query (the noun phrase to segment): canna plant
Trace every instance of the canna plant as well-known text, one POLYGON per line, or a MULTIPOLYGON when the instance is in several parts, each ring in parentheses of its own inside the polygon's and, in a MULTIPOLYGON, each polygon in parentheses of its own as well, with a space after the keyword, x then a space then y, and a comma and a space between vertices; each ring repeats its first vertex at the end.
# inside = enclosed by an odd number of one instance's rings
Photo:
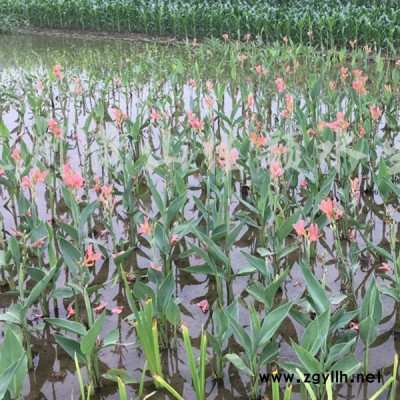
POLYGON ((115 329, 108 332, 105 336, 103 340, 99 339, 105 320, 105 312, 103 311, 100 315, 91 325, 88 330, 83 323, 57 318, 46 318, 45 322, 57 329, 66 331, 71 334, 79 336, 77 339, 67 336, 58 334, 54 334, 55 340, 72 359, 76 359, 79 363, 85 365, 87 373, 87 383, 88 393, 90 393, 90 388, 99 388, 102 386, 99 365, 98 352, 102 349, 111 346, 115 346, 118 341, 118 331, 115 329))
POLYGON ((279 349, 276 343, 271 340, 288 314, 292 306, 292 301, 278 307, 267 313, 264 319, 260 321, 253 303, 250 303, 250 323, 251 329, 249 334, 230 313, 225 312, 227 318, 232 327, 235 338, 245 352, 240 356, 233 353, 226 354, 225 359, 231 363, 242 373, 250 378, 250 394, 252 399, 257 399, 259 396, 259 374, 262 368, 276 360, 279 355, 279 349))
MULTIPOLYGON (((309 373, 322 375, 335 373, 335 371, 341 371, 349 376, 359 370, 361 365, 353 354, 356 343, 356 333, 351 330, 335 335, 341 329, 348 325, 358 315, 357 311, 347 312, 345 307, 341 308, 332 315, 330 311, 330 302, 336 303, 339 299, 329 299, 324 288, 303 262, 299 264, 306 282, 308 294, 305 299, 308 306, 314 310, 316 317, 312 320, 294 308, 290 311, 293 317, 306 327, 302 339, 299 345, 291 339, 291 344, 298 358, 299 362, 288 361, 282 362, 280 366, 297 377, 304 382, 304 374, 309 373)), ((313 384, 309 386, 305 385, 306 390, 318 398, 325 395, 327 389, 325 384, 313 384)), ((331 382, 332 385, 338 382, 331 382)))

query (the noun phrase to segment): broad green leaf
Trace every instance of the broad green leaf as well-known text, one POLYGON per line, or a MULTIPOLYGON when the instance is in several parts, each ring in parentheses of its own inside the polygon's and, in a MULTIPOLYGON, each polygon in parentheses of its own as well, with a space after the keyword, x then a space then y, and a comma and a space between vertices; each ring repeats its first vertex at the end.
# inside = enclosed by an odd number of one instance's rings
POLYGON ((9 326, 6 331, 0 354, 0 372, 3 373, 12 365, 19 362, 20 359, 23 359, 14 374, 12 380, 12 385, 10 385, 9 389, 15 399, 17 398, 22 390, 28 372, 27 363, 27 358, 23 347, 19 339, 9 326))
POLYGON ((98 319, 94 322, 92 326, 86 334, 82 341, 80 345, 80 349, 83 354, 86 355, 90 354, 96 344, 96 341, 99 335, 104 323, 105 316, 105 312, 103 312, 98 319))
POLYGON ((31 305, 39 298, 39 296, 45 292, 46 287, 57 271, 58 269, 57 265, 55 266, 54 266, 49 270, 44 278, 34 286, 30 293, 28 297, 24 302, 24 305, 22 309, 22 313, 25 315, 31 305))
POLYGON ((80 323, 74 321, 70 321, 65 319, 57 318, 45 318, 44 321, 49 324, 52 325, 58 329, 60 329, 68 331, 83 336, 87 333, 87 331, 84 326, 80 323))
POLYGON ((226 354, 225 357, 228 361, 234 365, 240 372, 249 377, 253 377, 254 375, 252 371, 247 367, 239 356, 235 354, 226 354))
POLYGON ((127 371, 120 369, 116 369, 112 368, 114 369, 109 369, 106 373, 102 375, 105 379, 108 379, 114 382, 117 382, 118 377, 119 378, 126 384, 133 384, 137 383, 128 373, 127 371))
POLYGON ((118 329, 114 329, 110 331, 109 331, 104 338, 102 346, 102 348, 115 345, 118 343, 119 337, 119 331, 118 329))
POLYGON ((284 304, 279 307, 268 313, 263 322, 260 331, 260 338, 259 347, 264 347, 267 343, 272 337, 278 329, 284 320, 287 316, 293 303, 289 301, 289 303, 284 304))
POLYGON ((301 342, 301 346, 305 349, 310 352, 311 355, 315 356, 316 354, 327 341, 327 336, 329 331, 330 317, 330 312, 328 308, 324 313, 316 317, 308 326, 304 332, 303 337, 301 342))
POLYGON ((324 289, 313 273, 310 270, 304 263, 305 262, 300 262, 300 268, 304 276, 307 286, 308 291, 313 302, 313 306, 318 314, 322 314, 325 310, 329 308, 329 300, 324 289))
POLYGON ((66 263, 72 275, 77 276, 79 271, 79 267, 77 263, 78 263, 82 256, 81 255, 80 251, 72 244, 60 236, 58 240, 59 243, 61 252, 66 263))
POLYGON ((304 372, 312 374, 317 373, 321 373, 322 371, 322 366, 320 362, 319 362, 306 350, 292 341, 292 346, 303 367, 304 372))
POLYGON ((68 337, 61 335, 55 334, 53 335, 56 341, 71 358, 74 359, 76 353, 78 360, 81 364, 86 364, 86 361, 85 357, 81 351, 79 342, 68 337))

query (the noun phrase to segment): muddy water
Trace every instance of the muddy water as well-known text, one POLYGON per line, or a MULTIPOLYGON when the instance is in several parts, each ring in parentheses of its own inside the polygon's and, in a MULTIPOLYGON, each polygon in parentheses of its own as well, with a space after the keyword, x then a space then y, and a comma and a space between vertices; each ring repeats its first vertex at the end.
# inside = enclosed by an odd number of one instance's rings
MULTIPOLYGON (((71 391, 75 400, 80 397, 74 362, 55 343, 48 327, 34 336, 33 341, 35 355, 34 368, 30 373, 24 393, 30 399, 65 399, 71 397, 71 391)), ((25 54, 38 61, 42 59, 51 60, 51 53, 64 54, 64 61, 78 53, 98 54, 114 58, 116 71, 128 50, 127 44, 119 44, 117 50, 110 56, 110 42, 44 37, 0 37, 0 59, 9 58, 7 68, 3 69, 1 80, 5 87, 10 76, 18 74, 18 55, 25 54), (17 44, 19 52, 14 51, 17 44)), ((108 285, 100 292, 109 310, 115 305, 124 305, 124 311, 119 316, 108 312, 103 334, 118 326, 121 346, 102 350, 99 355, 102 372, 106 372, 109 368, 121 368, 126 370, 139 382, 145 357, 137 345, 133 327, 124 319, 130 314, 122 285, 108 285)), ((177 267, 176 278, 176 294, 181 300, 182 319, 189 327, 193 343, 198 346, 202 324, 208 329, 213 329, 210 314, 203 314, 195 304, 206 297, 211 305, 215 300, 216 287, 203 276, 188 274, 177 267)), ((385 377, 390 376, 394 353, 400 349, 397 339, 399 313, 393 301, 386 297, 382 297, 384 308, 383 321, 379 327, 379 336, 370 351, 370 373, 381 371, 385 377)), ((179 339, 177 349, 166 350, 162 353, 164 369, 167 380, 186 399, 191 400, 193 396, 183 343, 179 339)), ((245 399, 249 391, 247 378, 240 376, 234 367, 226 366, 223 380, 218 382, 212 379, 209 365, 207 375, 207 399, 245 399)), ((330 250, 333 246, 332 233, 327 229, 317 248, 317 255, 313 268, 318 279, 324 278, 330 295, 339 294, 341 290, 335 261, 330 250)), ((386 237, 388 226, 381 220, 385 212, 379 196, 362 194, 359 222, 374 221, 374 229, 370 239, 384 247, 388 244, 386 237)), ((283 287, 282 297, 289 300, 301 298, 305 290, 303 278, 298 266, 298 255, 287 258, 287 265, 293 267, 283 287)), ((295 358, 289 339, 300 340, 304 331, 294 320, 288 319, 280 330, 281 361, 295 358)), ((235 271, 243 267, 244 261, 240 251, 254 252, 257 233, 250 228, 243 228, 232 254, 233 266, 235 271)), ((336 398, 353 399, 366 399, 379 388, 379 383, 348 385, 336 388, 336 398)), ((371 258, 366 258, 360 267, 354 282, 359 301, 368 287, 373 271, 380 265, 371 258)), ((132 119, 137 116, 137 110, 133 105, 145 100, 150 89, 145 83, 134 95, 134 101, 129 105, 117 94, 110 93, 108 111, 112 112, 111 104, 118 104, 121 109, 127 109, 132 119)), ((124 268, 133 272, 148 268, 151 256, 146 244, 141 242, 138 249, 125 263, 124 268)), ((98 262, 93 272, 94 284, 111 280, 115 273, 113 259, 98 262)), ((190 183, 189 200, 185 217, 192 220, 196 215, 193 198, 204 195, 199 181, 193 178, 190 183)), ((12 210, 7 202, 7 193, 3 191, 0 195, 0 207, 7 233, 15 224, 12 210)), ((71 102, 69 115, 70 129, 74 128, 72 122, 76 118, 81 129, 85 123, 90 106, 89 102, 75 114, 75 105, 71 102)), ((119 398, 114 384, 104 380, 105 387, 93 398, 104 399, 115 399, 119 398)), ((12 107, 3 114, 3 119, 11 131, 18 127, 20 122, 17 112, 12 107)), ((234 295, 249 297, 245 291, 249 277, 238 277, 234 284, 234 295)), ((127 238, 124 228, 124 217, 114 218, 113 226, 118 240, 127 238)), ((90 161, 93 173, 101 173, 102 166, 95 152, 100 147, 96 143, 91 149, 94 153, 90 161)), ((147 209, 150 216, 156 214, 156 207, 145 192, 141 200, 143 209, 147 209)), ((107 121, 104 134, 112 143, 118 133, 113 123, 107 121)), ((157 140, 158 135, 148 132, 149 146, 158 155, 161 145, 157 140)), ((50 309, 50 316, 66 317, 67 303, 63 303, 58 310, 50 309)), ((12 300, 3 291, 0 300, 1 311, 6 312, 12 300)), ((200 262, 193 257, 189 261, 176 259, 176 266, 185 267, 200 262)), ((75 152, 69 151, 71 165, 77 168, 82 164, 75 152)), ((185 110, 190 109, 190 87, 184 87, 185 110)), ((240 320, 245 327, 249 322, 249 313, 241 307, 240 320)), ((68 221, 70 217, 60 200, 58 215, 68 221)), ((357 358, 363 361, 364 347, 359 339, 356 351, 357 358)), ((29 127, 32 122, 28 103, 24 120, 24 126, 29 127)), ((136 398, 137 385, 128 388, 128 398, 136 398)), ((39 311, 33 308, 31 315, 33 325, 42 323, 35 315, 39 311)), ((61 288, 69 278, 67 274, 62 272, 58 284, 61 288)), ((42 190, 38 192, 39 204, 45 204, 46 193, 42 190)), ((231 99, 227 95, 224 112, 230 115, 231 99)), ((49 210, 41 208, 38 215, 45 220, 48 216, 49 210)), ((179 243, 179 250, 187 248, 191 238, 179 243)), ((146 393, 153 391, 151 380, 146 379, 146 393)), ((100 238, 104 246, 111 250, 112 242, 100 238)), ((78 139, 85 143, 85 135, 78 128, 78 139)), ((165 393, 157 393, 153 399, 166 399, 165 393)), ((231 206, 233 210, 241 207, 235 199, 231 206)), ((117 206, 116 214, 123 215, 122 206, 117 206)), ((102 70, 102 65, 93 65, 94 70, 102 70)), ((163 90, 168 93, 170 86, 166 84, 163 90)), ((366 245, 358 238, 361 249, 366 245)), ((240 185, 238 181, 235 186, 239 194, 240 185)), ((158 181, 158 188, 162 191, 162 182, 158 181)), ((11 143, 19 132, 14 131, 11 143)), ((90 71, 82 72, 82 78, 90 71)), ((29 138, 23 138, 29 146, 29 138)), ((295 386, 293 391, 297 392, 299 388, 295 386)), ((344 250, 348 244, 343 242, 344 250)), ((209 357, 213 356, 210 348, 209 357)), ((82 373, 85 380, 84 367, 82 373)))

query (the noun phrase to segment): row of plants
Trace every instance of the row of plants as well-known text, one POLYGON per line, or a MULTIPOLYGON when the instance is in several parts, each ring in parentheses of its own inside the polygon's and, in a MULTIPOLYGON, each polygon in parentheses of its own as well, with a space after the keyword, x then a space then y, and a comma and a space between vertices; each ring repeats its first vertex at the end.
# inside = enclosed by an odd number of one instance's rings
POLYGON ((304 1, 232 1, 224 2, 201 0, 189 2, 178 0, 171 1, 159 0, 150 1, 134 0, 92 1, 86 0, 58 0, 54 1, 44 0, 15 1, 3 0, 0 3, 0 15, 11 17, 33 26, 56 28, 124 32, 136 32, 160 35, 174 35, 188 37, 219 37, 226 34, 241 40, 261 40, 269 42, 280 41, 284 37, 290 38, 296 43, 312 43, 322 47, 338 45, 347 46, 350 41, 357 41, 363 45, 367 44, 390 49, 394 48, 398 45, 400 12, 395 1, 376 2, 335 0, 326 3, 314 0, 304 1))
MULTIPOLYGON (((212 66, 195 62, 215 44, 187 47, 193 68, 171 55, 176 70, 155 71, 141 84, 129 62, 125 70, 104 74, 56 63, 23 71, 17 66, 2 74, 0 185, 0 262, 3 290, 14 301, 0 317, 5 334, 0 357, 1 398, 21 398, 28 370, 42 354, 32 346, 32 339, 43 334, 74 360, 82 398, 90 398, 106 379, 116 382, 121 398, 127 398, 126 385, 133 383, 133 373, 122 368, 101 369, 100 362, 108 348, 127 345, 118 328, 105 332, 113 314, 123 317, 125 326, 135 328, 134 342, 139 343, 145 358, 138 358, 142 372, 134 394, 140 398, 164 389, 178 400, 186 396, 171 384, 167 368, 161 361, 162 351, 177 351, 189 368, 190 398, 208 399, 207 382, 223 379, 232 366, 243 376, 247 397, 260 397, 260 372, 288 371, 300 379, 297 388, 270 386, 275 400, 299 390, 303 399, 333 398, 341 388, 334 382, 306 383, 305 374, 371 372, 370 351, 376 343, 388 314, 395 314, 394 330, 399 329, 400 263, 398 222, 399 188, 398 152, 400 63, 385 63, 378 54, 372 62, 367 52, 333 53, 329 58, 295 47, 271 48, 259 55, 250 44, 239 49, 226 45, 212 66), (191 304, 184 300, 178 285, 184 275, 195 284, 205 280, 207 290, 191 304), (205 318, 196 326, 189 307, 199 307, 205 318), (115 285, 123 295, 118 303, 107 294, 115 285), (296 335, 283 340, 287 324, 295 326, 296 335), (290 361, 281 357, 284 344, 293 354, 290 361), (106 278, 98 273, 106 263, 111 266, 106 278), (355 356, 357 346, 363 349, 362 361, 355 356), (155 383, 151 390, 144 388, 150 379, 155 383), (361 269, 363 258, 374 260, 361 269), (32 312, 41 323, 32 324, 32 312), (383 304, 395 305, 393 311, 384 308, 383 304), (376 225, 382 229, 380 244, 376 225), (215 78, 207 76, 214 67, 215 78), (295 274, 302 282, 292 282, 295 274), (279 59, 268 56, 279 52, 279 59)), ((388 391, 396 399, 397 357, 388 378, 373 399, 388 391)))

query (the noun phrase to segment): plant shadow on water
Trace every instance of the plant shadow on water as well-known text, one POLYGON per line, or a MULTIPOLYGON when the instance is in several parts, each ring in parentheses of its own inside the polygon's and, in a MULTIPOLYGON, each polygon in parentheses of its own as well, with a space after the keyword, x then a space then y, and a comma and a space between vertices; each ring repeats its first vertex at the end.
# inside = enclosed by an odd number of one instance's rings
MULTIPOLYGON (((205 299, 213 306, 222 294, 230 304, 236 296, 241 327, 249 328, 250 300, 259 319, 267 314, 267 306, 253 297, 251 289, 255 281, 266 282, 259 272, 242 273, 248 266, 243 253, 256 255, 259 247, 266 249, 265 239, 283 219, 296 216, 287 233, 273 251, 267 250, 261 259, 289 270, 271 305, 300 300, 297 308, 312 321, 318 316, 304 301, 307 287, 301 265, 305 252, 314 251, 309 267, 330 297, 336 297, 331 308, 347 303, 347 312, 358 311, 373 281, 382 284, 386 279, 380 265, 388 259, 369 249, 373 243, 387 253, 398 251, 398 245, 391 246, 390 227, 399 224, 398 197, 388 194, 376 172, 360 165, 355 170, 371 177, 363 179, 356 204, 350 200, 351 193, 347 178, 354 178, 351 161, 333 179, 329 187, 306 192, 296 183, 307 178, 310 186, 315 184, 319 166, 309 175, 301 165, 286 184, 278 189, 274 179, 267 181, 273 193, 268 200, 271 205, 275 195, 294 212, 289 216, 280 204, 274 209, 275 221, 263 224, 265 236, 260 239, 259 220, 249 214, 257 193, 257 177, 244 156, 229 161, 235 145, 245 156, 257 158, 265 150, 258 141, 267 131, 280 168, 285 157, 278 145, 290 146, 288 135, 309 141, 301 151, 310 146, 313 135, 324 135, 327 143, 338 125, 326 126, 310 135, 304 111, 309 101, 316 107, 322 91, 318 74, 331 74, 346 92, 339 101, 332 89, 324 89, 324 103, 311 111, 315 132, 319 121, 335 120, 337 104, 351 104, 355 109, 346 113, 346 121, 351 119, 370 134, 374 120, 364 123, 370 105, 361 107, 361 96, 354 97, 350 86, 337 76, 339 68, 346 62, 344 55, 325 67, 323 57, 305 51, 300 56, 311 62, 307 70, 287 48, 271 48, 272 61, 266 66, 266 54, 254 47, 225 50, 224 44, 209 44, 215 55, 208 54, 207 45, 197 50, 186 43, 174 48, 123 44, 111 45, 109 41, 40 37, 0 36, 2 119, 9 135, 8 149, 20 149, 24 161, 33 159, 54 177, 54 192, 39 185, 35 191, 38 218, 50 223, 55 232, 65 232, 55 251, 67 258, 62 247, 63 240, 76 234, 67 227, 74 224, 73 201, 55 182, 66 175, 57 165, 70 165, 72 177, 82 170, 86 187, 80 186, 82 203, 90 205, 103 195, 92 221, 89 215, 85 244, 95 244, 103 256, 90 266, 90 287, 96 287, 93 305, 108 304, 101 339, 117 327, 120 346, 102 347, 98 353, 100 373, 105 374, 111 368, 124 369, 139 383, 146 358, 144 349, 137 341, 133 322, 124 319, 131 315, 129 298, 123 280, 117 277, 122 269, 132 289, 139 281, 154 291, 159 290, 157 276, 152 281, 150 273, 157 274, 158 263, 175 272, 172 297, 180 299, 180 318, 189 329, 196 358, 200 352, 202 328, 214 334, 216 329, 211 313, 203 313, 198 304, 205 299), (183 211, 172 225, 199 219, 199 227, 214 226, 213 240, 226 247, 226 232, 234 223, 237 231, 229 252, 231 265, 222 285, 209 273, 197 273, 205 261, 193 248, 202 245, 208 251, 210 246, 196 229, 189 231, 175 243, 160 258, 155 255, 153 240, 136 231, 146 227, 146 217, 156 221, 162 195, 175 192, 188 197, 183 211), (331 194, 345 205, 349 218, 339 222, 343 237, 338 239, 323 215, 316 217, 319 203, 309 204, 308 198, 315 196, 320 201, 331 194), (293 224, 309 216, 321 227, 315 250, 299 250, 299 240, 292 230, 293 224), (285 96, 273 92, 276 77, 263 87, 261 64, 270 71, 285 70, 285 79, 292 86, 285 96), (202 145, 213 141, 210 132, 215 133, 216 143, 209 167, 218 169, 211 183, 203 177, 207 148, 202 145), (357 272, 343 280, 338 267, 338 240, 342 259, 351 261, 357 272), (133 196, 123 194, 129 184, 124 173, 130 178, 139 179, 133 196), (56 81, 53 66, 60 63, 68 76, 56 81), (43 96, 34 88, 39 82, 52 88, 43 96), (105 176, 115 195, 115 204, 106 193, 105 176), (215 80, 214 85, 200 92, 200 81, 215 80), (297 109, 291 122, 285 122, 285 115, 292 112, 293 100, 297 109), (147 165, 132 166, 144 153, 147 165), (371 192, 369 179, 376 179, 379 189, 371 192), (60 125, 46 127, 50 116, 60 125), (203 142, 197 140, 203 130, 208 132, 203 142), (227 204, 220 205, 227 192, 231 195, 227 204), (267 122, 261 129, 256 123, 264 117, 267 122), (121 251, 130 252, 126 258, 117 259, 121 251), (296 248, 278 259, 277 253, 296 248), (215 214, 206 217, 204 205, 215 214), (113 312, 115 306, 124 307, 121 313, 113 312), (350 227, 358 232, 354 238, 349 233, 350 227), (61 127, 62 141, 55 140, 61 127), (212 111, 207 102, 219 105, 212 111), (238 167, 229 171, 228 162, 238 167), (103 182, 103 186, 94 180, 95 175, 103 182), (308 94, 311 83, 314 94, 308 94)), ((63 350, 53 335, 64 331, 42 321, 40 303, 30 306, 27 317, 32 329, 33 368, 23 391, 29 399, 61 399, 80 395, 74 359, 63 350)), ((382 371, 386 378, 392 375, 393 353, 399 353, 400 309, 392 297, 382 296, 382 314, 376 339, 369 346, 368 372, 382 371)), ((230 363, 223 365, 222 379, 214 380, 214 352, 207 352, 212 362, 205 366, 206 399, 242 399, 248 397, 250 380, 230 363)), ((175 348, 161 349, 161 361, 165 380, 186 399, 194 398, 184 341, 178 336, 175 348)), ((86 314, 86 296, 70 296, 61 291, 74 281, 68 268, 62 267, 56 281, 57 294, 49 303, 49 317, 67 319, 73 303, 75 321, 88 328, 93 325, 86 314)), ((386 169, 379 160, 382 154, 391 155, 389 146, 396 150, 400 139, 384 130, 398 113, 387 89, 379 98, 392 114, 381 119, 367 145, 375 146, 376 154, 369 154, 373 168, 386 169)), ((0 187, 1 223, 5 237, 11 237, 25 219, 17 212, 35 212, 21 201, 15 203, 12 186, 0 187)), ((291 340, 299 344, 306 329, 295 317, 286 319, 273 336, 280 349, 279 361, 292 361, 297 357, 291 340)), ((367 398, 381 387, 378 382, 368 384, 338 385, 334 387, 335 398, 367 398)), ((0 306, 4 314, 9 310, 17 288, 10 288, 2 269, 0 306)), ((359 63, 381 83, 383 73, 360 52, 349 62, 354 69, 359 63)), ((92 398, 107 399, 118 398, 116 383, 104 378, 103 385, 92 398)), ((37 270, 50 263, 51 254, 36 254, 33 246, 29 264, 37 270)), ((318 159, 326 179, 335 164, 327 155, 318 159)), ((359 339, 353 352, 359 361, 365 358, 365 344, 359 339)), ((3 147, 4 167, 6 174, 17 158, 7 154, 3 147)), ((228 342, 229 352, 239 354, 244 348, 231 337, 228 342)), ((155 391, 150 374, 144 384, 144 394, 155 391)), ((139 387, 138 383, 127 387, 129 398, 136 398, 139 387)), ((361 323, 357 314, 339 329, 351 331, 349 323, 361 323)), ((267 173, 274 162, 267 158, 259 163, 267 173)), ((25 288, 31 291, 35 283, 34 275, 30 275, 25 288)), ((29 170, 17 167, 18 178, 28 176, 29 170)), ((151 398, 164 399, 167 392, 159 391, 151 398)), ((88 381, 87 369, 82 368, 83 381, 88 381)), ((138 298, 145 300, 151 292, 143 292, 138 298)), ((158 225, 152 221, 148 229, 156 230, 158 225)), ((300 399, 300 384, 293 389, 300 399)), ((400 232, 394 231, 395 243, 400 232)))

